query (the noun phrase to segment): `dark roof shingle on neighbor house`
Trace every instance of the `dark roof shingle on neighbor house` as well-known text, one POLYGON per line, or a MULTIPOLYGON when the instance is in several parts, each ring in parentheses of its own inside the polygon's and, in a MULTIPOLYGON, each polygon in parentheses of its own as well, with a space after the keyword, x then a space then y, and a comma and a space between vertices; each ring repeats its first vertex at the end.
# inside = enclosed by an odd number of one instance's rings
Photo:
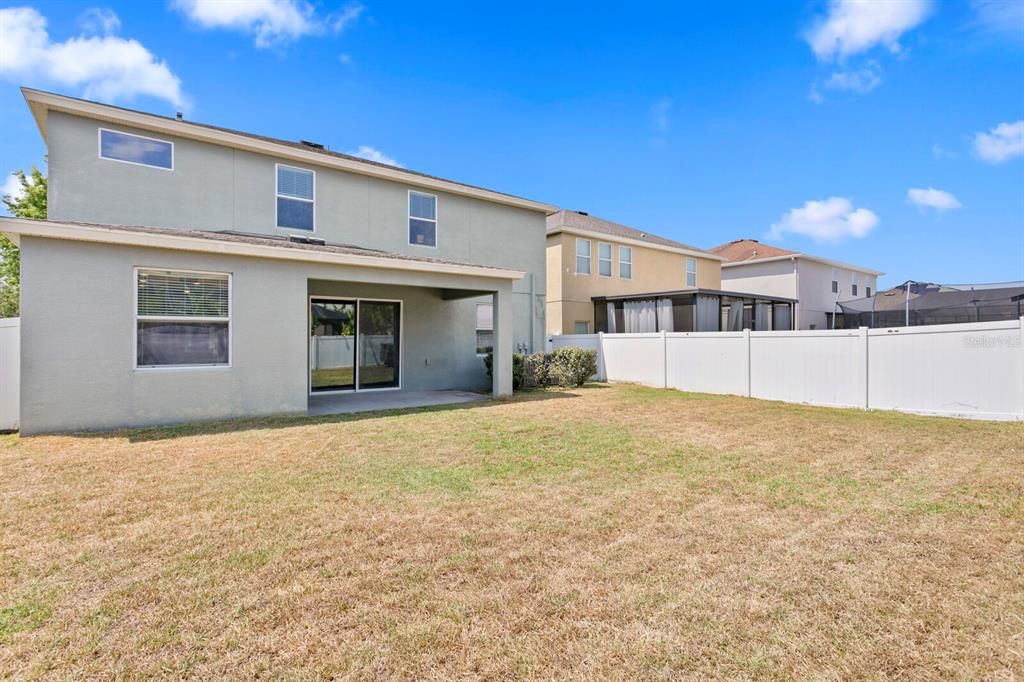
POLYGON ((584 212, 568 210, 561 210, 547 217, 547 231, 549 235, 558 232, 563 228, 574 229, 604 234, 614 237, 629 239, 674 248, 697 252, 711 253, 704 249, 655 235, 617 223, 590 215, 584 212))
POLYGON ((793 255, 801 255, 797 252, 764 244, 754 239, 739 239, 711 248, 710 251, 725 258, 728 263, 751 261, 793 255))

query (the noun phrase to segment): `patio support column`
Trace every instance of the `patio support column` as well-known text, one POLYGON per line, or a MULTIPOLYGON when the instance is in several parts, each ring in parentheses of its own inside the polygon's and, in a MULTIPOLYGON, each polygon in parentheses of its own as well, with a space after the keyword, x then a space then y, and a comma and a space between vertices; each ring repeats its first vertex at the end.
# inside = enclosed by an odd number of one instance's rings
POLYGON ((492 390, 494 398, 512 395, 512 363, 513 345, 511 285, 505 285, 492 295, 493 305, 493 383, 492 390))

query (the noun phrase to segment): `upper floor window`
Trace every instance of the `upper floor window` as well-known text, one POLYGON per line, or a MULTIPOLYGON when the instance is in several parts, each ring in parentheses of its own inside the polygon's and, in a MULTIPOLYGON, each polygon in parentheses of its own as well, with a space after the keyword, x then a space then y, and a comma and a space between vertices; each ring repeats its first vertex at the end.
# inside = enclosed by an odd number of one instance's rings
POLYGON ((856 273, 852 273, 851 295, 856 296, 858 295, 858 278, 856 273))
POLYGON ((576 238, 576 274, 582 274, 589 275, 591 272, 591 240, 576 238))
POLYGON ((414 191, 409 191, 409 244, 414 245, 432 247, 436 247, 437 241, 437 196, 414 191))
POLYGON ((136 269, 136 368, 230 366, 230 275, 226 273, 136 269))
POLYGON ((831 289, 832 293, 839 293, 839 286, 837 276, 837 270, 834 268, 832 268, 831 273, 831 289))
POLYGON ((277 226, 281 228, 314 231, 315 227, 315 175, 314 171, 277 164, 276 200, 277 226))
POLYGON ((632 254, 631 247, 619 246, 619 271, 621 279, 631 279, 632 275, 631 266, 632 268, 632 254))
POLYGON ((612 277, 612 244, 599 242, 599 276, 604 277, 612 277))
POLYGON ((871 297, 872 295, 872 291, 870 286, 866 286, 865 289, 865 293, 866 297, 871 297))
POLYGON ((697 262, 695 258, 686 257, 686 287, 697 287, 697 262))
POLYGON ((99 156, 104 159, 111 160, 169 170, 173 170, 173 143, 171 142, 100 128, 99 133, 99 156))

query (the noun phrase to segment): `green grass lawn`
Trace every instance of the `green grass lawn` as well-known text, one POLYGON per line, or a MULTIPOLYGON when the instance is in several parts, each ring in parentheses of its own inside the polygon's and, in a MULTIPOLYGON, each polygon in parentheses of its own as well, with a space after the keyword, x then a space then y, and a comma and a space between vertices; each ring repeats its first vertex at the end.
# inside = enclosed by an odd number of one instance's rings
POLYGON ((625 386, 592 385, 577 390, 524 393, 511 400, 440 408, 310 419, 281 418, 75 436, 0 437, 0 678, 191 677, 378 678, 1002 678, 1024 676, 1024 424, 992 423, 820 408, 625 386))
MULTIPOLYGON (((344 386, 351 386, 354 381, 354 368, 349 367, 341 368, 317 369, 311 372, 312 389, 344 386)), ((388 384, 395 381, 395 373, 393 368, 385 366, 371 366, 360 368, 360 379, 362 385, 373 384, 388 384)))

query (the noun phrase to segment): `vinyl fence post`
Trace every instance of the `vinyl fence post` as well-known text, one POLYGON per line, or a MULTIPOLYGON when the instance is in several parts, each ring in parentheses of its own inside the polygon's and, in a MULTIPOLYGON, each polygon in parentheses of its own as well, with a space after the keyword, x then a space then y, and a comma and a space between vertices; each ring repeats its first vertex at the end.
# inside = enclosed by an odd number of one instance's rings
POLYGON ((663 377, 662 388, 668 388, 667 375, 667 331, 662 329, 661 335, 663 349, 662 360, 662 375, 663 377))
POLYGON ((1019 394, 1021 402, 1020 411, 1021 420, 1024 421, 1024 315, 1019 318, 1020 327, 1019 331, 1020 341, 1021 363, 1020 390, 1019 394))
POLYGON ((744 329, 743 331, 746 347, 746 378, 747 388, 746 393, 747 397, 752 397, 752 392, 751 387, 752 383, 751 378, 752 371, 751 362, 751 329, 744 329))
POLYGON ((869 365, 870 361, 869 354, 869 338, 868 327, 862 326, 858 328, 861 339, 861 358, 862 366, 861 368, 863 380, 863 406, 866 410, 870 408, 869 380, 870 370, 869 365))
POLYGON ((597 335, 597 355, 598 379, 601 381, 607 381, 607 378, 604 363, 604 332, 599 332, 597 335))

